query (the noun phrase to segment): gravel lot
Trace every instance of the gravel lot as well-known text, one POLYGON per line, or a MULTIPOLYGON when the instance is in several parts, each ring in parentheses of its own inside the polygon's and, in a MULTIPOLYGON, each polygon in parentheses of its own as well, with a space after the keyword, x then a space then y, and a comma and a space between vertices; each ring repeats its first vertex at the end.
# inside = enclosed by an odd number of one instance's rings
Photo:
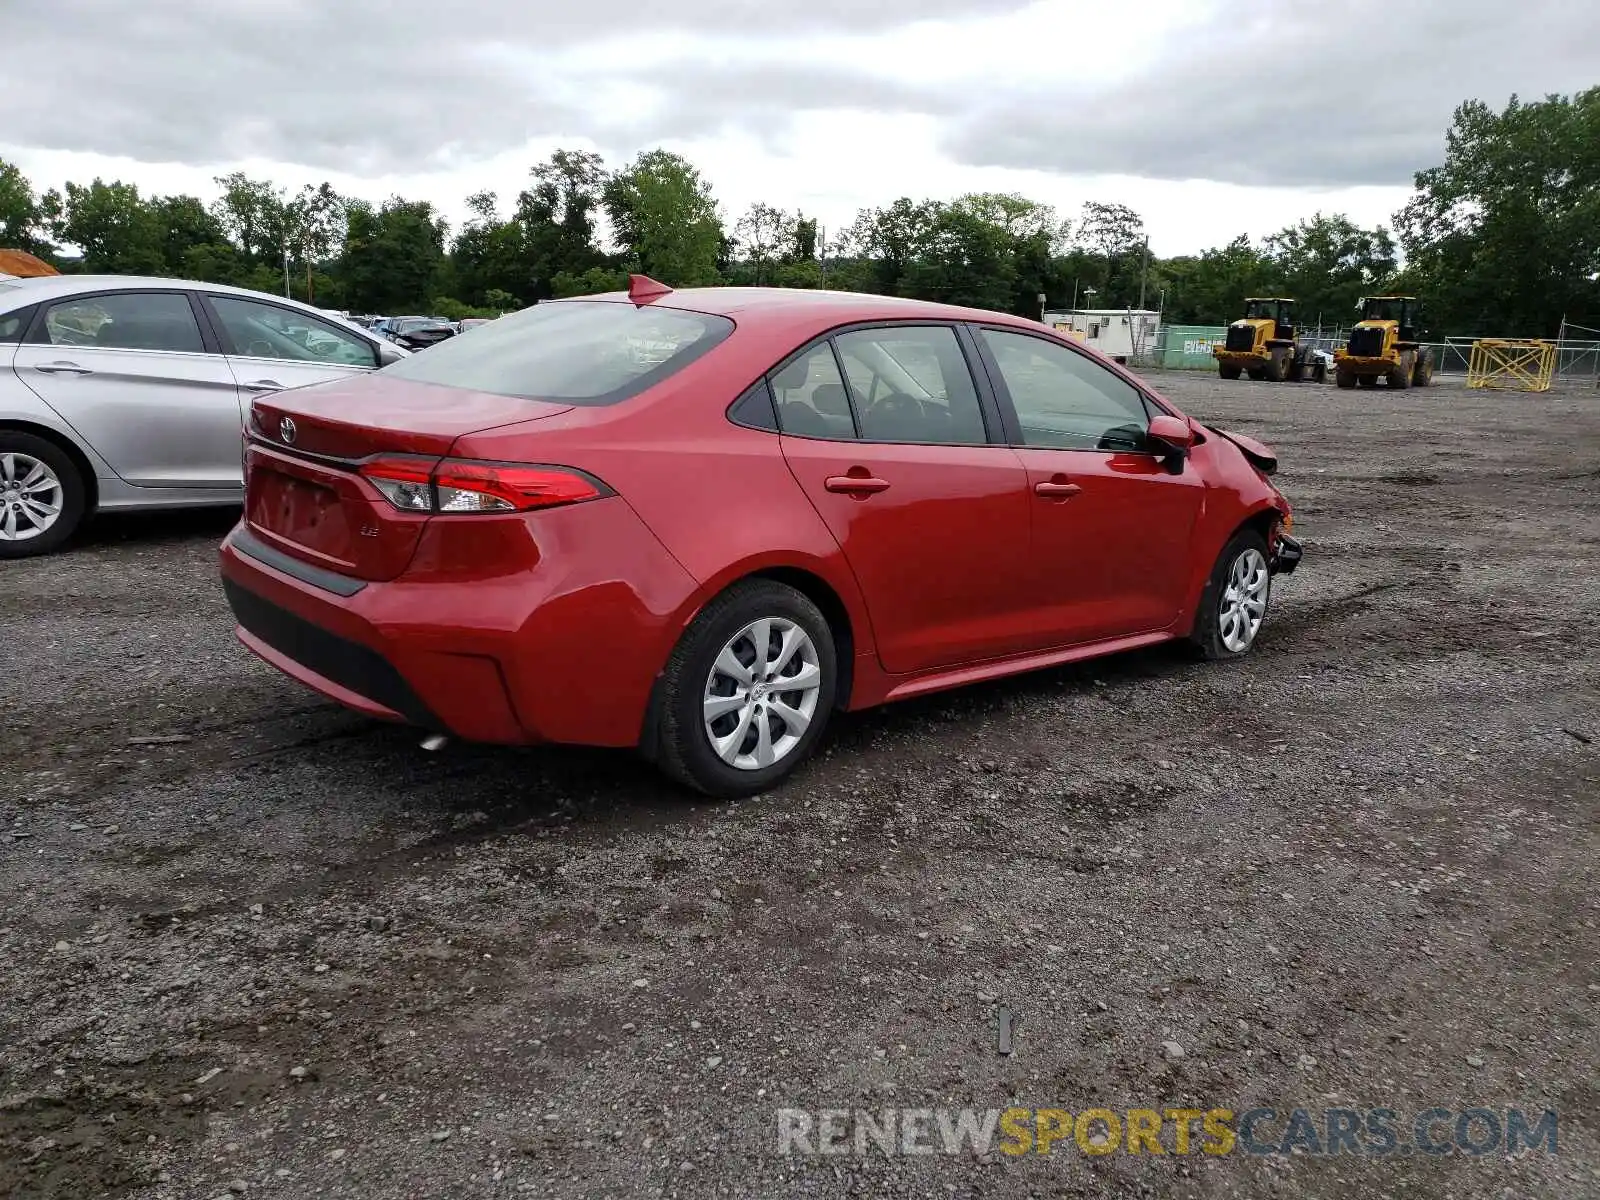
POLYGON ((1207 666, 1161 649, 839 719, 824 755, 776 794, 714 805, 678 794, 626 754, 460 747, 425 755, 412 734, 346 714, 258 663, 234 642, 213 562, 232 513, 104 521, 67 555, 0 566, 0 637, 7 668, 0 742, 0 1195, 23 1197, 907 1196, 1600 1196, 1600 858, 1600 654, 1600 392, 1352 391, 1167 374, 1157 382, 1190 412, 1276 444, 1308 553, 1300 573, 1280 583, 1260 652, 1241 665, 1207 666), (1068 1143, 1051 1157, 783 1158, 774 1151, 778 1107, 993 1106, 1033 1107, 1519 1108, 1559 1110, 1559 1153, 1323 1158, 1085 1155, 1068 1143), (1022 1013, 1013 1054, 996 1053, 996 1006, 1022 1013))

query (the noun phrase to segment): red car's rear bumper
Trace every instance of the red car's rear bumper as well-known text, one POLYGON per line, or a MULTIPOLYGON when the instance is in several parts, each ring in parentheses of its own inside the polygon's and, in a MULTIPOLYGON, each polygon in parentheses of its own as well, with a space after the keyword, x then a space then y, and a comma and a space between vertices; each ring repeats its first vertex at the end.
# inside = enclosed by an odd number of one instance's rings
POLYGON ((509 531, 527 544, 506 574, 469 570, 440 541, 460 534, 446 522, 430 523, 410 570, 391 581, 364 581, 323 571, 269 546, 241 523, 223 543, 220 554, 223 583, 243 644, 276 668, 341 704, 369 715, 477 741, 513 744, 546 741, 626 747, 638 743, 655 678, 677 635, 683 607, 692 601, 694 582, 621 502, 598 502, 540 514, 539 541, 565 551, 558 566, 546 560, 529 529, 509 531), (617 579, 617 561, 630 563, 629 579, 617 579))

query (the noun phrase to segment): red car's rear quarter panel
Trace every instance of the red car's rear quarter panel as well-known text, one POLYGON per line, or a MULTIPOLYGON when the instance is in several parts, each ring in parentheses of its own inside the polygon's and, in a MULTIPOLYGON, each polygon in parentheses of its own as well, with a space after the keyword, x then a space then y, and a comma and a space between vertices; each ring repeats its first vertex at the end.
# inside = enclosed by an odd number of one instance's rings
POLYGON ((473 519, 434 518, 426 525, 410 568, 400 579, 368 585, 351 597, 338 597, 282 574, 226 546, 222 558, 224 576, 278 606, 345 639, 377 650, 453 733, 474 740, 501 742, 554 741, 606 746, 635 745, 654 679, 678 635, 678 616, 696 584, 618 496, 542 512, 473 519))

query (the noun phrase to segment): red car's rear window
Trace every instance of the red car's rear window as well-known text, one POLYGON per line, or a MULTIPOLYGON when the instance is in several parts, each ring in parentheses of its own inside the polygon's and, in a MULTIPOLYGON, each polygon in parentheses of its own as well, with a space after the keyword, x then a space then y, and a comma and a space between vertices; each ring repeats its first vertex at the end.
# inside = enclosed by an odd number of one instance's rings
POLYGON ((595 406, 615 403, 643 391, 712 349, 733 331, 733 322, 726 317, 624 302, 598 301, 560 301, 540 304, 471 330, 471 336, 449 339, 383 369, 382 374, 425 383, 526 398, 595 406))

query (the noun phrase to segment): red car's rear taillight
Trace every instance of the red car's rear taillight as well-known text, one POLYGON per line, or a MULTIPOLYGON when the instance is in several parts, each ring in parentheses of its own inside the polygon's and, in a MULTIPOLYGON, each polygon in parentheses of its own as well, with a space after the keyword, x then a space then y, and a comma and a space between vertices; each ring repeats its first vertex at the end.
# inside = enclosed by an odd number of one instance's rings
POLYGON ((613 494, 604 484, 581 470, 558 466, 490 462, 457 459, 431 460, 396 456, 375 458, 361 465, 360 472, 398 509, 403 511, 460 514, 522 512, 582 502, 613 494))

